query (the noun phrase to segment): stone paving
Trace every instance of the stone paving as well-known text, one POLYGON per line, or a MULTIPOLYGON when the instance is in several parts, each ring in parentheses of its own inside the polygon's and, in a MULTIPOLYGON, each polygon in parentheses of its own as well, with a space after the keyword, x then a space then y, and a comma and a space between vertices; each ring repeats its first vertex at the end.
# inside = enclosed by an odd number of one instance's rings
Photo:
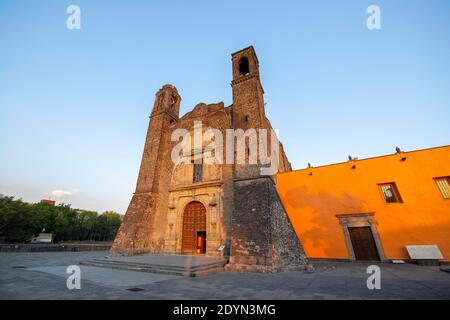
POLYGON ((186 278, 177 276, 136 272, 81 266, 81 290, 67 290, 66 280, 69 275, 65 273, 66 267, 89 259, 106 257, 107 252, 103 251, 88 252, 7 253, 0 253, 0 299, 271 299, 445 299, 450 299, 450 273, 440 271, 438 267, 425 267, 409 264, 399 265, 381 264, 381 290, 367 290, 366 281, 369 276, 366 272, 367 264, 353 263, 316 264, 314 273, 300 272, 272 273, 246 273, 224 272, 196 278, 186 278), (135 292, 126 289, 137 288, 144 290, 135 292))

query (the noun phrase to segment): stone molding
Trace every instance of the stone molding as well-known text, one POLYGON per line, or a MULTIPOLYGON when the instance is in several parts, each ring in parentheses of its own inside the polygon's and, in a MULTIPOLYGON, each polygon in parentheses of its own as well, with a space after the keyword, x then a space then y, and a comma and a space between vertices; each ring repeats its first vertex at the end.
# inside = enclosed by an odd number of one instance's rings
POLYGON ((339 220, 340 224, 343 228, 344 237, 350 260, 355 261, 356 259, 353 248, 348 227, 370 227, 377 249, 380 259, 383 262, 387 261, 379 234, 377 228, 377 223, 374 217, 376 213, 372 212, 367 213, 347 214, 337 214, 336 216, 339 220))

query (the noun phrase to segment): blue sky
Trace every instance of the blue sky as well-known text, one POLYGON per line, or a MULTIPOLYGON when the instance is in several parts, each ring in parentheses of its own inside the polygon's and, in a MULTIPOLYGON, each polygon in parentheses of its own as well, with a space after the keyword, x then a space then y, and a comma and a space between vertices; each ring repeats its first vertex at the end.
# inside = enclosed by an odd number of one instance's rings
POLYGON ((396 146, 409 150, 450 144, 450 0, 341 1, 112 1, 96 0, 50 1, 0 0, 0 193, 21 197, 27 201, 37 201, 60 189, 60 200, 75 207, 101 211, 109 209, 124 213, 134 189, 154 94, 165 82, 175 85, 182 96, 181 115, 200 102, 211 103, 221 101, 231 105, 231 53, 252 44, 258 55, 263 86, 265 90, 266 112, 274 128, 278 128, 287 153, 295 169, 304 168, 308 161, 317 166, 346 160, 349 154, 362 158, 392 153, 396 146), (382 30, 371 31, 366 28, 366 7, 376 3, 381 9, 382 30), (81 30, 68 30, 66 9, 72 3, 81 7, 81 30))

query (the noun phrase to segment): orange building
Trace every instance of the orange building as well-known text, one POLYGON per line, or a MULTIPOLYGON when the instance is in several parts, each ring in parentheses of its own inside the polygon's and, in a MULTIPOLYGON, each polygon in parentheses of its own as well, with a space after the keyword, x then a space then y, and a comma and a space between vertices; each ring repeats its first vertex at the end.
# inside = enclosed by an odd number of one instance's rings
POLYGON ((280 196, 308 257, 314 258, 362 260, 376 260, 409 259, 405 245, 437 245, 446 261, 450 259, 450 146, 406 152, 399 151, 395 154, 360 160, 351 159, 347 162, 277 174, 277 186, 280 196))

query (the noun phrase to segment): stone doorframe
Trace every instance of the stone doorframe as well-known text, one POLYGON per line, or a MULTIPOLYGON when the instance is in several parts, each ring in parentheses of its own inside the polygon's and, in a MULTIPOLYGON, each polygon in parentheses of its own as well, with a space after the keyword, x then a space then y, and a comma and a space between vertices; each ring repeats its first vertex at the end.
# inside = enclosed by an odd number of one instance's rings
POLYGON ((182 236, 183 218, 184 210, 187 204, 192 201, 197 201, 203 204, 206 209, 206 230, 207 236, 206 255, 223 258, 223 252, 216 249, 224 243, 223 236, 224 230, 223 221, 222 184, 216 183, 206 183, 193 187, 181 187, 176 189, 170 190, 168 208, 167 223, 165 237, 165 252, 178 254, 182 253, 182 236))
POLYGON ((356 260, 348 228, 351 227, 370 227, 376 246, 380 259, 383 262, 388 261, 385 256, 384 251, 380 237, 377 228, 377 223, 374 218, 375 212, 368 212, 370 213, 346 214, 337 214, 336 216, 339 220, 339 222, 343 229, 344 235, 345 240, 349 255, 349 260, 356 260))

